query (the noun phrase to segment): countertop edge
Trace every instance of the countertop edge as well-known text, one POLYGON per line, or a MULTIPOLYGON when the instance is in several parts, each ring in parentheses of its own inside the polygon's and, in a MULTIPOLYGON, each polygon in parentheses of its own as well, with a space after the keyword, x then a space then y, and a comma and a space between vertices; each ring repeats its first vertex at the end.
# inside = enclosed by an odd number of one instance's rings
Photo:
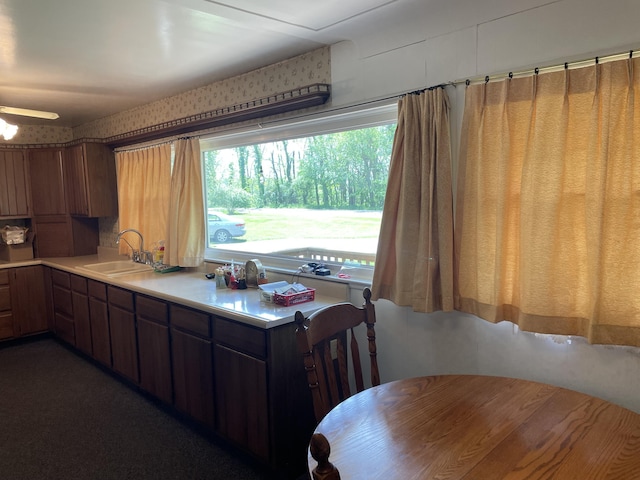
POLYGON ((242 290, 231 290, 220 292, 221 296, 230 297, 233 304, 243 308, 254 303, 242 298, 238 302, 238 295, 248 295, 255 294, 257 307, 254 314, 247 310, 225 307, 199 299, 196 292, 190 297, 172 294, 168 291, 174 279, 177 283, 180 279, 190 282, 196 282, 199 275, 202 275, 202 283, 206 282, 206 289, 215 291, 215 282, 204 278, 204 273, 197 268, 187 268, 177 272, 162 274, 151 271, 118 277, 109 277, 76 268, 85 265, 109 260, 96 255, 76 257, 62 257, 34 259, 0 264, 0 269, 39 265, 43 265, 145 295, 150 296, 226 318, 259 328, 268 329, 288 324, 293 322, 296 311, 300 310, 307 315, 325 306, 346 301, 348 299, 327 296, 316 293, 316 300, 289 307, 278 306, 261 302, 256 289, 242 290), (160 280, 164 286, 164 290, 157 289, 160 280), (271 318, 260 318, 267 316, 271 318))

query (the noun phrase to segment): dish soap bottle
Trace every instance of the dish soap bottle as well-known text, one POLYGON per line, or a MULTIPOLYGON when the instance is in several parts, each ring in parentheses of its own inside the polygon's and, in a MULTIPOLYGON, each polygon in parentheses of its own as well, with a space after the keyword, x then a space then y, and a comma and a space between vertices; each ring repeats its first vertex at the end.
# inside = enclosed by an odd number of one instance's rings
POLYGON ((154 259, 154 263, 158 264, 163 263, 164 253, 165 248, 164 244, 164 240, 162 240, 158 242, 158 247, 154 249, 154 253, 153 257, 154 259))

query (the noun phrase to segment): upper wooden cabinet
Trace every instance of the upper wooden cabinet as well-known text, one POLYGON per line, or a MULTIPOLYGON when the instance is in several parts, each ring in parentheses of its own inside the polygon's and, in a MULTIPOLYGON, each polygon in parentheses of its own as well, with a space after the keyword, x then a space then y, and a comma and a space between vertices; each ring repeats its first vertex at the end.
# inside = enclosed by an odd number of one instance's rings
POLYGON ((31 214, 30 207, 27 169, 23 150, 0 150, 0 217, 29 217, 31 214))
POLYGON ((28 151, 28 160, 30 177, 32 201, 33 205, 32 212, 33 216, 44 215, 59 215, 67 213, 64 191, 63 172, 62 164, 63 158, 63 149, 59 148, 47 148, 43 149, 33 149, 28 151))
POLYGON ((115 161, 112 151, 105 145, 94 143, 84 143, 64 149, 64 181, 68 213, 72 215, 92 217, 117 216, 117 195, 115 161))
POLYGON ((28 162, 31 191, 33 227, 36 235, 35 249, 37 257, 51 257, 95 254, 99 243, 99 227, 97 217, 117 215, 117 192, 114 157, 109 148, 101 144, 85 143, 63 149, 59 148, 31 149, 28 153, 28 162))
POLYGON ((29 151, 28 155, 34 216, 69 214, 75 216, 96 217, 117 216, 117 192, 114 155, 106 145, 91 143, 82 143, 65 149, 57 148, 33 149, 29 151))

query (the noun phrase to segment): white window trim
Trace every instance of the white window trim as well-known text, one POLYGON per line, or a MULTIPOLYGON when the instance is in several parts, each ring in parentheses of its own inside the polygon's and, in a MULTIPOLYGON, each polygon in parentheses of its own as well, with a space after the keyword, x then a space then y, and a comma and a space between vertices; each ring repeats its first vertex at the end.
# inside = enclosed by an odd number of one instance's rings
MULTIPOLYGON (((397 121, 397 101, 389 101, 373 106, 350 107, 294 117, 283 120, 272 121, 200 139, 201 151, 225 149, 254 144, 333 133, 347 130, 379 126, 397 121)), ((260 253, 259 258, 266 268, 283 273, 295 273, 301 265, 301 260, 260 253)), ((216 263, 246 262, 259 254, 205 248, 205 261, 216 263)), ((349 271, 354 282, 369 282, 373 274, 373 267, 363 267, 349 271)), ((335 277, 342 265, 328 262, 328 266, 335 277)), ((322 277, 328 281, 332 277, 322 277)))

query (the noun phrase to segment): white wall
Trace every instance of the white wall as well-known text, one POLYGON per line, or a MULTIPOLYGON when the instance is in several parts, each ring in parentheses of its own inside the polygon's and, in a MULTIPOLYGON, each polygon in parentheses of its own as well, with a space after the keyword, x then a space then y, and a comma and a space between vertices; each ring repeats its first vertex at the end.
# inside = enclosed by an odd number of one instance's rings
MULTIPOLYGON (((557 64, 627 51, 640 48, 640 28, 636 25, 640 14, 640 2, 631 0, 483 0, 413 0, 406 3, 404 18, 387 18, 382 11, 378 23, 354 42, 343 42, 332 47, 332 106, 357 104, 455 80, 557 64)), ((583 338, 539 335, 519 331, 514 325, 505 322, 495 325, 466 314, 419 314, 382 300, 376 303, 378 321, 377 334, 382 381, 389 381, 410 376, 452 373, 470 373, 511 376, 550 383, 593 394, 640 412, 640 348, 589 345, 583 338)), ((464 97, 464 86, 446 87, 452 103, 452 135, 454 139, 454 159, 457 152, 457 140, 464 97)), ((361 289, 353 289, 350 298, 356 305, 362 302, 361 289)))

